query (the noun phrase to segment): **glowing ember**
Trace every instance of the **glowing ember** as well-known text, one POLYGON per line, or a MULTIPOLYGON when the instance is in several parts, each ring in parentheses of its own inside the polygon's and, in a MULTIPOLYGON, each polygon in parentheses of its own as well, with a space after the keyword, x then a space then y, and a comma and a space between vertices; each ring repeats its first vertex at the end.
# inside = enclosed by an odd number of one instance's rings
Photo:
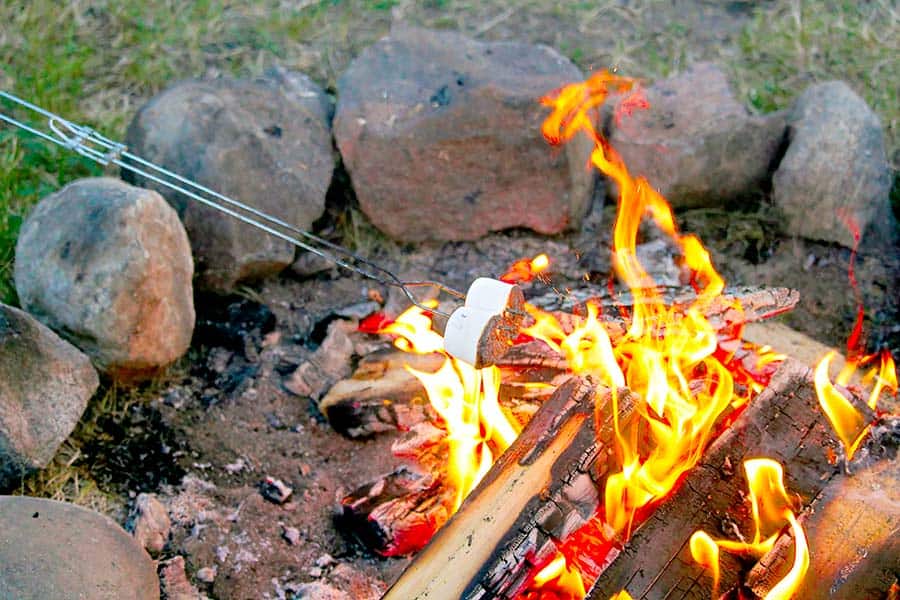
POLYGON ((500 280, 509 283, 524 283, 532 281, 549 267, 550 261, 547 255, 542 253, 531 259, 524 258, 518 260, 509 268, 507 272, 500 276, 500 280))
POLYGON ((725 540, 714 540, 706 532, 698 531, 690 539, 690 549, 694 560, 710 571, 713 579, 713 598, 718 597, 719 565, 719 549, 736 554, 748 554, 758 558, 770 551, 785 525, 790 526, 795 544, 795 554, 793 564, 788 574, 769 591, 764 600, 789 600, 801 584, 809 565, 809 552, 805 535, 791 507, 791 502, 783 482, 783 468, 776 462, 769 459, 752 459, 744 462, 755 529, 752 542, 725 540))

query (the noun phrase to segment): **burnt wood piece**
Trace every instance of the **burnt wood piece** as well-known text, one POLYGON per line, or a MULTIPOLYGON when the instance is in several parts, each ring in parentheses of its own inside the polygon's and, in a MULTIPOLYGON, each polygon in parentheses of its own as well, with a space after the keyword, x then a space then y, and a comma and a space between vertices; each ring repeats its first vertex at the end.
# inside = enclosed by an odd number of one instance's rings
POLYGON ((318 404, 319 408, 335 430, 351 438, 370 436, 380 432, 407 429, 420 422, 426 421, 430 408, 424 388, 416 377, 406 369, 406 365, 421 371, 434 372, 443 364, 445 357, 441 354, 410 354, 393 347, 362 358, 351 378, 336 382, 318 404))
MULTIPOLYGON (((465 599, 513 598, 527 585, 535 570, 552 559, 558 551, 558 543, 590 520, 598 510, 603 482, 613 460, 612 396, 608 390, 596 388, 588 379, 573 377, 559 388, 539 410, 511 447, 501 457, 456 513, 409 566, 383 598, 387 600, 409 600, 421 598, 465 599)), ((620 390, 618 404, 624 420, 631 417, 631 399, 627 390, 620 390)))
POLYGON ((403 465, 393 471, 359 487, 341 499, 334 520, 339 530, 347 536, 358 541, 370 550, 383 556, 397 556, 408 555, 421 549, 450 517, 455 496, 454 490, 444 482, 446 458, 445 431, 427 422, 418 423, 393 443, 391 452, 399 458, 412 460, 416 467, 403 465))
MULTIPOLYGON (((742 463, 744 459, 764 457, 776 460, 784 467, 786 488, 806 503, 816 496, 840 470, 827 459, 838 454, 840 446, 819 407, 809 367, 787 358, 773 377, 769 385, 709 447, 700 463, 688 474, 674 493, 654 510, 623 547, 608 558, 609 563, 589 590, 588 599, 605 600, 623 589, 635 599, 708 599, 712 584, 711 578, 691 558, 688 539, 699 528, 714 536, 736 539, 737 532, 751 536, 753 530, 742 463)), ((724 552, 721 556, 721 590, 734 587, 745 570, 737 558, 724 552)))
MULTIPOLYGON (((739 301, 743 309, 743 322, 754 322, 770 318, 794 308, 799 300, 799 292, 786 288, 735 287, 726 289, 721 297, 717 298, 705 310, 707 317, 711 319, 717 315, 728 313, 734 300, 739 301)), ((621 309, 627 310, 635 305, 635 300, 630 292, 611 294, 605 289, 598 286, 589 286, 570 290, 564 295, 553 292, 529 299, 530 303, 544 310, 580 314, 586 314, 585 306, 588 301, 596 304, 601 310, 601 317, 605 320, 616 320, 621 318, 621 309)), ((686 308, 696 299, 696 294, 689 288, 679 287, 675 288, 659 288, 660 295, 665 305, 686 308)))
MULTIPOLYGON (((834 477, 799 517, 806 534, 810 553, 810 562, 807 574, 795 597, 811 600, 882 600, 900 575, 900 459, 897 455, 900 427, 900 417, 893 417, 875 428, 866 446, 870 456, 875 455, 875 460, 853 461, 848 471, 834 477), (880 445, 889 452, 885 453, 872 445, 880 445)), ((786 533, 780 537, 775 546, 749 573, 746 588, 758 597, 764 597, 790 570, 794 557, 794 539, 786 533)))
MULTIPOLYGON (((435 372, 447 358, 442 354, 410 354, 396 348, 390 348, 362 358, 353 375, 334 384, 317 405, 335 430, 351 438, 366 437, 382 432, 408 429, 416 424, 434 418, 422 383, 404 367, 408 366, 421 371, 435 372)), ((523 425, 526 420, 519 415, 533 414, 539 404, 551 395, 554 388, 537 388, 532 383, 558 384, 561 371, 566 368, 565 360, 541 342, 531 342, 514 348, 509 363, 500 364, 503 380, 500 391, 501 403, 515 414, 523 425)))
POLYGON ((355 539, 371 550, 385 557, 408 555, 420 549, 448 519, 452 511, 454 496, 452 489, 444 485, 442 480, 430 474, 417 472, 406 467, 401 467, 376 481, 358 488, 341 499, 339 508, 334 517, 336 527, 347 536, 355 539))

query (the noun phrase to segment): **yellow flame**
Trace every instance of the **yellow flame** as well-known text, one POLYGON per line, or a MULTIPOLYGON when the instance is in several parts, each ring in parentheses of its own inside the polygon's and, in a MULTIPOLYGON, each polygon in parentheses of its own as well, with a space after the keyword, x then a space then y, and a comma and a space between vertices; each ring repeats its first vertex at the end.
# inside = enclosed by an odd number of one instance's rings
MULTIPOLYGON (((814 373, 814 383, 820 406, 842 443, 848 460, 852 458, 869 429, 863 415, 832 383, 829 379, 829 366, 836 353, 831 351, 818 364, 814 373)), ((847 382, 852 373, 844 369, 837 380, 847 382)))
POLYGON ((420 308, 414 306, 399 316, 395 322, 383 328, 381 332, 396 335, 395 345, 403 351, 418 353, 444 352, 445 360, 440 368, 434 373, 419 371, 408 366, 406 368, 421 381, 431 404, 443 421, 448 433, 446 440, 449 449, 447 470, 448 482, 455 489, 454 512, 488 471, 497 457, 510 446, 518 434, 516 422, 507 416, 499 406, 500 370, 494 366, 480 370, 446 355, 443 349, 443 338, 432 329, 430 317, 420 308))
POLYGON ((617 429, 618 450, 623 469, 607 478, 603 518, 619 534, 629 537, 637 511, 669 494, 681 476, 698 462, 719 418, 727 408, 740 404, 732 375, 714 355, 718 343, 716 331, 704 316, 704 308, 724 290, 724 282, 712 265, 709 254, 695 236, 679 234, 669 203, 644 179, 632 177, 620 157, 596 131, 589 111, 602 104, 610 90, 622 92, 631 88, 633 81, 601 71, 583 83, 566 86, 554 96, 542 100, 554 110, 543 126, 544 135, 551 141, 567 140, 580 131, 585 133, 596 143, 591 158, 594 165, 617 184, 619 196, 618 209, 614 232, 614 267, 620 279, 630 288, 635 301, 627 332, 614 346, 597 318, 597 309, 589 304, 587 319, 568 336, 551 316, 535 314, 536 324, 525 332, 564 354, 574 373, 589 374, 612 389, 626 385, 638 400, 637 411, 644 424, 642 435, 617 429), (636 252, 639 225, 647 215, 669 236, 680 250, 697 288, 697 297, 688 309, 667 306, 649 275, 638 260, 636 252))
POLYGON ((770 459, 761 458, 744 461, 744 468, 747 480, 755 529, 753 540, 749 542, 726 540, 715 540, 703 531, 695 532, 690 541, 690 548, 693 559, 703 567, 711 571, 714 583, 713 598, 717 597, 719 580, 719 549, 738 554, 748 554, 759 557, 770 551, 785 525, 790 525, 795 545, 793 563, 789 573, 767 593, 764 600, 789 600, 800 587, 809 565, 809 551, 805 534, 791 507, 791 500, 784 486, 784 475, 782 465, 770 459))
POLYGON ((689 543, 691 554, 694 560, 704 568, 711 572, 713 580, 713 597, 718 596, 719 580, 720 575, 719 570, 719 547, 713 539, 705 532, 701 530, 694 533, 691 537, 689 543))
POLYGON ((576 567, 568 565, 563 553, 557 553, 553 560, 536 575, 533 580, 533 585, 547 592, 551 591, 555 592, 554 597, 560 600, 579 600, 584 597, 586 593, 581 576, 576 567))

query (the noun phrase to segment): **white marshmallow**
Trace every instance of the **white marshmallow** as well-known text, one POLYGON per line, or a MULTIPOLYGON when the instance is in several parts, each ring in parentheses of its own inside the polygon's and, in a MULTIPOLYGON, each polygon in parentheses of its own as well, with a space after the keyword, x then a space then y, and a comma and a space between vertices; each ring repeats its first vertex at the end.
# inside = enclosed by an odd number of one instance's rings
POLYGON ((466 295, 465 306, 482 310, 498 315, 507 309, 510 301, 510 295, 517 286, 490 278, 482 277, 475 280, 470 286, 466 295))
POLYGON ((489 323, 501 311, 493 312, 469 306, 462 306, 453 311, 447 323, 444 335, 444 347, 446 352, 452 356, 476 367, 480 366, 478 351, 482 335, 489 323))

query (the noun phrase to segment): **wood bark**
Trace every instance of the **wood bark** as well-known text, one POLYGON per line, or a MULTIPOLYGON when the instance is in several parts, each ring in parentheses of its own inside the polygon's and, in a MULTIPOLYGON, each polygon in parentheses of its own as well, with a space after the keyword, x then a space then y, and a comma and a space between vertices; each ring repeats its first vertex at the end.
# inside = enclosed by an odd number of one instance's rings
MULTIPOLYGON (((559 388, 542 407, 510 448, 501 457, 456 513, 416 558, 383 598, 390 600, 410 600, 416 598, 466 599, 513 598, 525 586, 535 570, 556 555, 559 543, 593 517, 599 506, 603 480, 613 459, 612 395, 605 389, 597 390, 589 380, 573 377, 559 388)), ((616 396, 625 419, 630 415, 630 398, 626 390, 616 396)))
MULTIPOLYGON (((753 524, 746 498, 747 488, 741 464, 744 459, 764 457, 775 459, 784 467, 786 488, 805 502, 816 496, 839 470, 829 462, 829 448, 833 457, 840 447, 818 405, 809 368, 788 358, 772 379, 770 384, 710 446, 701 461, 685 478, 678 489, 653 512, 615 556, 590 589, 588 599, 605 600, 624 589, 635 599, 709 599, 712 580, 691 558, 688 542, 694 532, 701 528, 714 537, 736 537, 736 531, 752 536, 753 524)), ((721 589, 728 589, 736 584, 745 568, 735 556, 721 553, 721 589)))
MULTIPOLYGON (((898 437, 878 439, 880 425, 875 428, 866 448, 877 457, 873 460, 854 461, 847 472, 842 472, 828 483, 799 517, 807 537, 811 557, 807 574, 795 596, 810 600, 882 600, 900 575, 900 458, 897 454, 898 437), (890 452, 871 452, 872 446, 881 444, 890 452)), ((794 557, 794 539, 787 533, 781 536, 775 546, 749 573, 745 587, 758 597, 764 597, 790 570, 794 557)), ((892 417, 887 436, 900 434, 900 418, 892 417)))
MULTIPOLYGON (((366 437, 382 432, 408 428, 428 418, 429 408, 424 389, 417 379, 403 367, 406 363, 416 369, 433 372, 444 362, 442 354, 415 355, 392 348, 362 359, 352 377, 336 382, 319 403, 319 408, 336 430, 350 437, 366 437)), ((552 392, 552 388, 539 389, 525 384, 536 382, 558 383, 561 375, 569 369, 565 358, 539 340, 513 346, 496 364, 502 374, 501 399, 519 412, 520 420, 527 418, 552 392)), ((770 317, 793 308, 799 298, 795 291, 782 288, 762 290, 753 288, 738 290, 731 296, 714 300, 705 311, 713 324, 725 337, 736 326, 770 317), (732 306, 736 298, 744 309, 740 312, 732 306)), ((627 322, 620 314, 618 302, 624 302, 627 309, 629 298, 620 296, 613 298, 598 296, 602 291, 596 287, 573 291, 564 307, 584 313, 584 302, 590 299, 604 307, 603 324, 614 343, 625 333, 627 322)), ((571 332, 584 318, 568 312, 554 312, 565 331, 571 332)), ((677 305, 687 307, 692 295, 681 290, 666 297, 677 305)), ((556 295, 542 299, 538 304, 560 303, 556 295)), ((723 343, 740 341, 723 339, 723 343)), ((740 349, 736 346, 731 350, 740 353, 740 349)))
MULTIPOLYGON (((440 353, 417 355, 392 348, 362 359, 352 377, 336 382, 319 403, 319 408, 335 430, 351 438, 366 437, 382 432, 408 429, 418 423, 434 418, 424 388, 419 380, 404 367, 408 366, 421 371, 435 372, 447 358, 440 353)), ((509 360, 499 365, 502 376, 500 395, 501 403, 519 418, 520 423, 524 424, 542 402, 552 394, 566 366, 565 361, 540 341, 514 347, 509 360), (553 387, 536 388, 533 383, 546 383, 553 387)))

